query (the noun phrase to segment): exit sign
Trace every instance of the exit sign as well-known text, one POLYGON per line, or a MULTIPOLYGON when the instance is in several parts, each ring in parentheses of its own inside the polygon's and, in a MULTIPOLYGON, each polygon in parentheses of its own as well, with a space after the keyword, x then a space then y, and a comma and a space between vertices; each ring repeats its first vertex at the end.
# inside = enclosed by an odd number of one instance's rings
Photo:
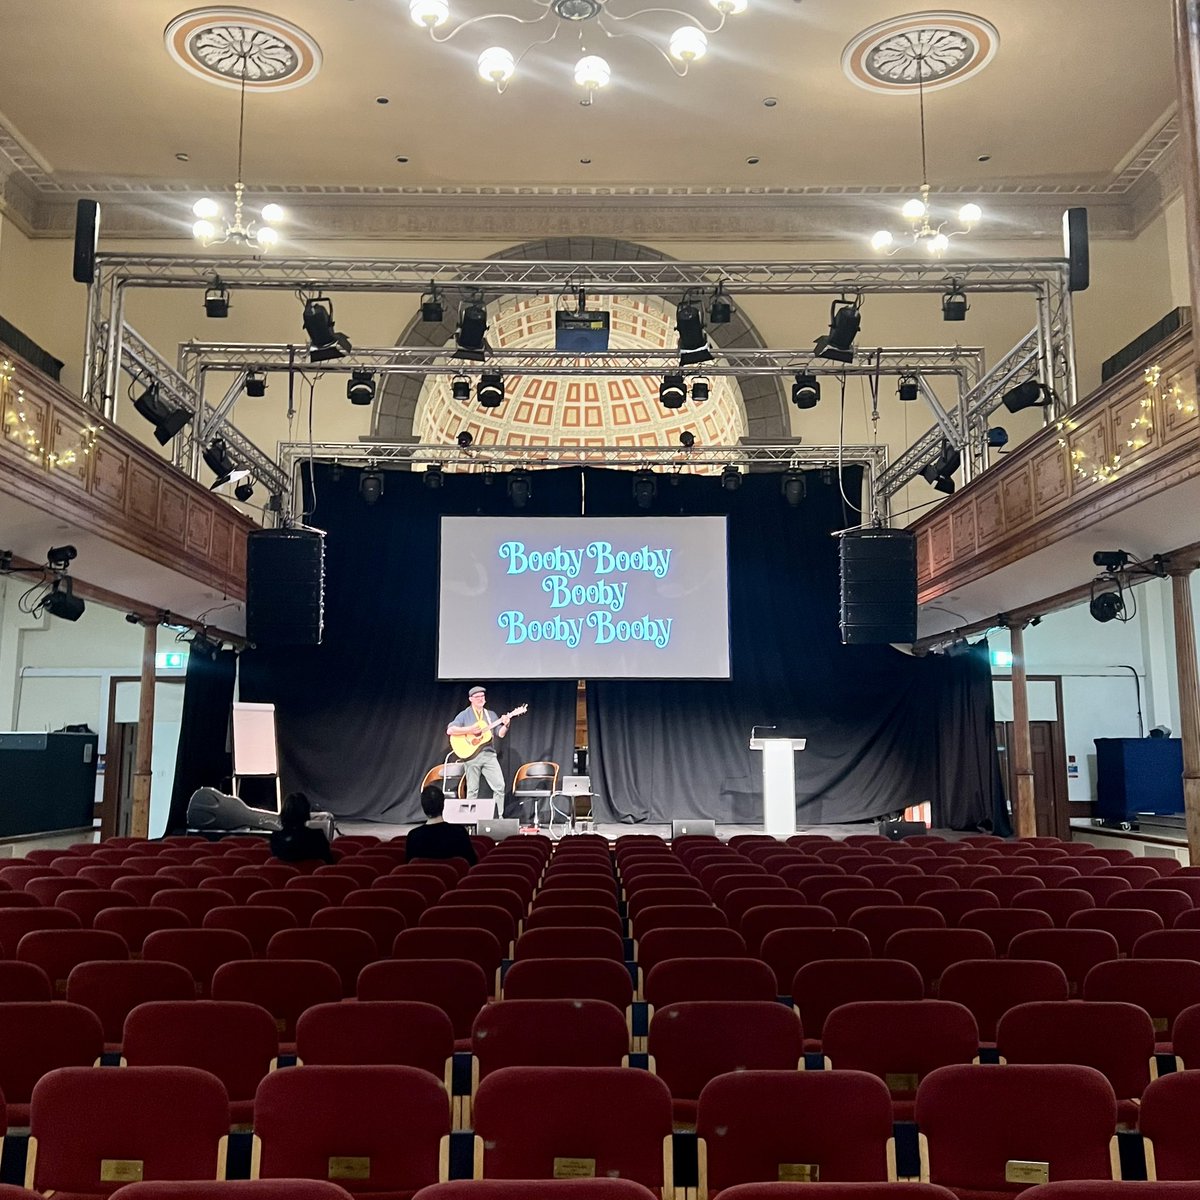
POLYGON ((186 653, 181 651, 169 651, 156 653, 156 669, 182 669, 186 667, 187 657, 186 653))

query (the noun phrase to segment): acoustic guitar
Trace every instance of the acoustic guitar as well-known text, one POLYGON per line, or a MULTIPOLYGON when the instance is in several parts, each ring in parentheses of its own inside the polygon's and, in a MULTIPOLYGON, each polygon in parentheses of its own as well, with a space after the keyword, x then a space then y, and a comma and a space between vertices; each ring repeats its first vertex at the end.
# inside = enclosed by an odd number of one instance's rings
POLYGON ((450 736, 450 743, 453 751, 461 761, 468 761, 483 747, 493 740, 492 730, 506 720, 527 713, 528 704, 523 704, 483 727, 479 727, 468 734, 454 735, 450 736))

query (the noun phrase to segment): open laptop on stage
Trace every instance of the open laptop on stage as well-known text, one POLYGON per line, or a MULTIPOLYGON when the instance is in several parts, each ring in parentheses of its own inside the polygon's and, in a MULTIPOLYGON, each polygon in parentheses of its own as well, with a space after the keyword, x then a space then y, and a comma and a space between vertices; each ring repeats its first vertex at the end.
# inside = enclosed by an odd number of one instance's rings
POLYGON ((447 823, 466 824, 476 824, 482 821, 493 819, 496 815, 496 801, 492 798, 462 799, 449 796, 445 802, 443 817, 447 823))
POLYGON ((559 790, 560 794, 566 796, 590 796, 592 793, 590 777, 585 775, 578 776, 568 775, 561 778, 559 790))

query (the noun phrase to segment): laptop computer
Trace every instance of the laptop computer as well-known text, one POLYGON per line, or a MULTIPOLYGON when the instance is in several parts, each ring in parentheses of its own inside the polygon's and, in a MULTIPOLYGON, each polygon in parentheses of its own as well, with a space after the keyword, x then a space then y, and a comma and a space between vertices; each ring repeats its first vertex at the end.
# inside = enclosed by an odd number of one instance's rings
POLYGON ((677 838, 685 836, 715 836, 715 820, 696 819, 694 820, 672 820, 672 838, 677 838))
POLYGON ((445 802, 443 817, 447 823, 466 824, 475 824, 481 821, 494 818, 496 813, 496 801, 492 798, 463 799, 448 797, 445 802))
POLYGON ((500 818, 494 819, 480 820, 477 824, 477 833, 492 838, 497 841, 520 834, 520 820, 500 818))
POLYGON ((560 783, 559 793, 566 796, 590 796, 592 793, 590 777, 585 775, 581 776, 563 776, 560 783))

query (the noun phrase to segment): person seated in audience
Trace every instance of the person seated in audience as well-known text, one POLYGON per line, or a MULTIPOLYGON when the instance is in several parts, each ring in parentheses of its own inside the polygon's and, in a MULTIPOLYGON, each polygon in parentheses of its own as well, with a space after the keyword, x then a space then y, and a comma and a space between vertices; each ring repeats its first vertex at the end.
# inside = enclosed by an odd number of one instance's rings
POLYGON ((330 864, 334 861, 332 851, 327 837, 321 830, 308 827, 308 822, 311 816, 311 806, 306 794, 299 792, 288 794, 283 803, 281 813, 281 828, 270 835, 270 849, 275 858, 288 862, 320 860, 330 864))
POLYGON ((446 823, 443 817, 445 795, 439 784, 431 784, 421 791, 421 804, 426 817, 426 822, 410 831, 406 838, 406 861, 417 859, 446 859, 456 857, 464 858, 471 866, 476 864, 477 856, 464 826, 446 823))

